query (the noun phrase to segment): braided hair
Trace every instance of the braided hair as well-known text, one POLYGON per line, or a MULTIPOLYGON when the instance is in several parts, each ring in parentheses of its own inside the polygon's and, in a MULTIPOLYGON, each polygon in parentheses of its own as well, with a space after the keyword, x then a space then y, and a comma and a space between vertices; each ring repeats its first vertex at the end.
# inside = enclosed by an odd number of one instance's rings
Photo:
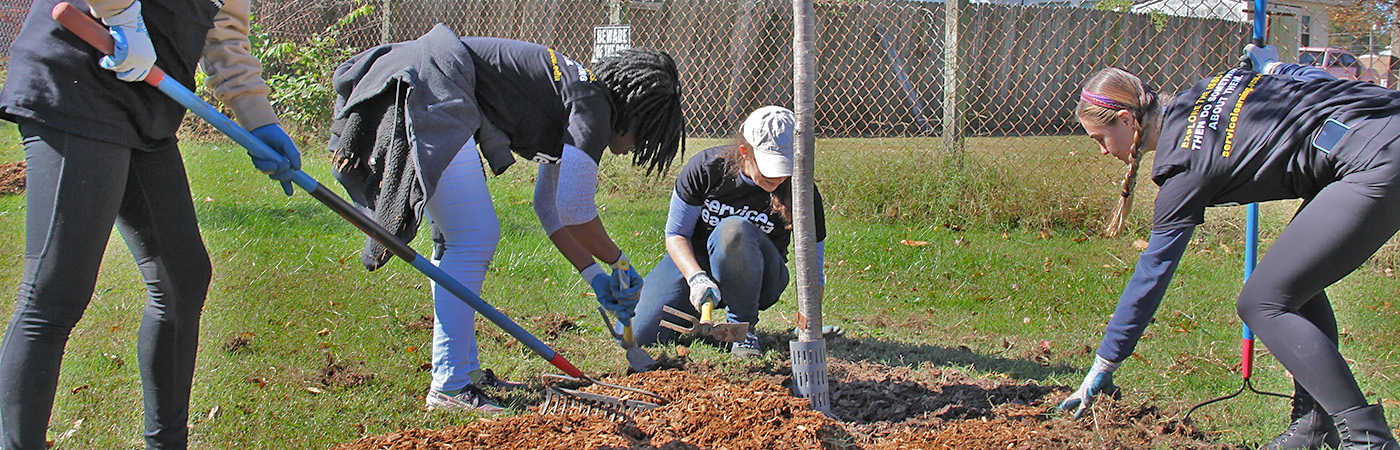
POLYGON ((675 62, 670 55, 662 51, 643 47, 636 47, 602 58, 593 71, 600 82, 608 89, 616 109, 612 119, 612 131, 618 135, 634 130, 633 166, 646 166, 648 176, 654 171, 666 172, 678 151, 684 152, 685 121, 682 109, 682 88, 675 62))
POLYGON ((1132 207, 1132 198, 1135 188, 1140 165, 1146 145, 1145 141, 1149 127, 1160 126, 1162 112, 1160 96, 1137 76, 1122 69, 1112 67, 1101 70, 1090 77, 1081 91, 1080 100, 1074 112, 1080 122, 1101 125, 1112 125, 1118 123, 1117 112, 1126 110, 1133 114, 1139 126, 1134 130, 1134 139, 1129 167, 1122 183, 1118 204, 1105 230, 1107 236, 1118 236, 1125 224, 1127 216, 1132 207))

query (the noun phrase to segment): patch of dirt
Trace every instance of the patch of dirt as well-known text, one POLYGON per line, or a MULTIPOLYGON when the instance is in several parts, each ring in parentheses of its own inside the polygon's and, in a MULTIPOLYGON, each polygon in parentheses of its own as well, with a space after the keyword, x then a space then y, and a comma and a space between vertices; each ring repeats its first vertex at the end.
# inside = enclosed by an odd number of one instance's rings
MULTIPOLYGON (((806 400, 790 396, 791 366, 754 364, 741 373, 703 361, 660 355, 663 369, 604 380, 655 392, 668 402, 655 410, 637 412, 628 420, 618 423, 599 416, 540 414, 538 406, 518 416, 479 420, 464 426, 437 430, 414 429, 364 438, 338 446, 335 450, 477 448, 512 450, 558 448, 619 449, 961 449, 1244 449, 1249 447, 1212 441, 1207 434, 1176 422, 1177 411, 1163 411, 1149 404, 1130 404, 1107 399, 1097 402, 1090 418, 1072 421, 1056 413, 1055 406, 1070 388, 1006 379, 972 378, 951 369, 941 369, 927 362, 916 368, 887 366, 872 362, 828 359, 832 412, 839 420, 809 409, 806 400)), ((582 390, 616 396, 625 394, 590 385, 582 390)))
POLYGON ((434 317, 431 315, 420 315, 417 319, 407 322, 403 326, 411 332, 432 332, 434 327, 434 317))
POLYGON ((578 321, 583 319, 582 315, 571 317, 562 313, 555 312, 541 316, 530 318, 543 329, 543 335, 551 339, 557 338, 562 334, 570 332, 574 332, 582 329, 578 321))
POLYGON ((227 340, 222 346, 224 351, 231 353, 248 350, 251 346, 254 335, 250 332, 242 332, 227 340))
POLYGON ((24 191, 26 186, 26 162, 20 161, 0 164, 0 195, 11 195, 20 193, 24 191))
POLYGON ((360 385, 375 378, 374 374, 363 368, 364 362, 348 364, 343 361, 336 361, 333 356, 327 354, 327 363, 319 371, 317 381, 322 385, 328 387, 351 387, 360 385))

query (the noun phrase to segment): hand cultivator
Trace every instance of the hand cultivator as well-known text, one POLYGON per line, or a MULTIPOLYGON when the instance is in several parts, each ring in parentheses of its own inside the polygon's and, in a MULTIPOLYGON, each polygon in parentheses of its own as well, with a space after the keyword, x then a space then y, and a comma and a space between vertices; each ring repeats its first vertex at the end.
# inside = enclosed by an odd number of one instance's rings
POLYGON ((708 336, 723 342, 740 342, 744 340, 749 328, 749 322, 728 322, 727 317, 723 322, 715 323, 712 317, 715 304, 712 296, 707 295, 701 303, 699 320, 694 316, 669 306, 664 306, 663 311, 693 324, 689 328, 664 320, 659 325, 687 336, 708 336))
MULTIPOLYGON (((569 376, 561 378, 590 383, 657 398, 656 394, 641 390, 602 382, 586 376, 562 355, 556 352, 448 274, 430 262, 373 220, 304 172, 299 170, 292 175, 290 181, 324 204, 399 257, 443 287, 554 366, 569 376)), ((166 77, 164 71, 158 67, 153 67, 144 81, 179 103, 261 159, 277 160, 285 158, 177 81, 166 77)), ((104 53, 112 54, 114 43, 107 29, 69 3, 59 3, 52 11, 53 18, 86 42, 104 53)), ((651 403, 619 399, 622 405, 656 405, 651 403)), ((629 362, 633 355, 629 349, 629 362)))

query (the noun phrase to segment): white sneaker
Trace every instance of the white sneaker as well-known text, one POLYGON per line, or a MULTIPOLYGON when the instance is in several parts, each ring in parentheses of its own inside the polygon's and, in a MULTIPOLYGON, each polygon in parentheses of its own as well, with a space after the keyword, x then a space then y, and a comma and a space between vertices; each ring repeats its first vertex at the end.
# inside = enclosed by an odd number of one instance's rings
POLYGON ((468 411, 494 415, 506 413, 507 409, 499 405, 477 386, 470 384, 454 396, 431 388, 426 396, 425 401, 428 409, 435 410, 468 411))

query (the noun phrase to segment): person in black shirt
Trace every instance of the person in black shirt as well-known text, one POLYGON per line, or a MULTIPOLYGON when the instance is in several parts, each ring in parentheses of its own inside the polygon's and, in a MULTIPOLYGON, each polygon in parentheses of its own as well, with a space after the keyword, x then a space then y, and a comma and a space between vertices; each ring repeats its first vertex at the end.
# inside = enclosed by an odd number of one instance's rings
MULTIPOLYGON (((377 221, 396 224, 400 237, 411 241, 419 213, 432 220, 437 245, 432 259, 439 267, 473 292, 479 292, 502 234, 483 170, 483 161, 497 175, 514 162, 513 154, 540 163, 533 206, 548 237, 597 295, 596 300, 621 318, 630 319, 644 281, 606 231, 595 203, 599 163, 606 152, 632 155, 632 164, 663 172, 683 146, 684 122, 681 106, 681 85, 675 61, 663 51, 635 47, 602 59, 590 69, 551 48, 523 41, 485 37, 460 37, 441 24, 417 40, 370 48, 341 65, 333 78, 339 95, 331 143, 338 177, 356 203, 373 210, 377 221)), ((502 380, 480 366, 474 323, 475 310, 435 283, 432 382, 424 402, 429 408, 495 413, 505 410, 480 388, 509 388, 521 385, 502 380)), ((377 246, 368 244, 362 261, 372 270, 391 256, 377 246)))
MULTIPOLYGON (((742 125, 742 134, 734 144, 707 149, 692 157, 679 174, 671 199, 665 231, 666 255, 647 276, 636 313, 637 343, 645 345, 675 339, 676 333, 659 325, 666 305, 696 316, 706 294, 716 297, 716 307, 727 307, 727 320, 751 324, 745 341, 733 343, 731 351, 742 356, 757 356, 762 352, 755 330, 759 313, 776 303, 790 279, 785 265, 787 250, 793 235, 791 227, 793 112, 779 106, 767 106, 754 111, 742 125)), ((818 268, 824 256, 825 220, 820 193, 814 189, 818 268)), ((824 286, 824 272, 819 272, 819 283, 824 286)))
POLYGON ((1278 63, 1271 48, 1247 48, 1257 72, 1237 68, 1199 82, 1178 96, 1162 111, 1159 96, 1138 77, 1119 68, 1104 69, 1088 79, 1075 114, 1103 152, 1131 165, 1123 196, 1128 198, 1142 153, 1156 150, 1152 179, 1159 187, 1148 248, 1144 251, 1110 321, 1094 365, 1078 390, 1060 406, 1081 414, 1097 394, 1113 390, 1112 372, 1129 356, 1161 300, 1195 227, 1203 222, 1206 207, 1300 198, 1304 203, 1261 260, 1239 295, 1236 309, 1243 320, 1294 377, 1296 393, 1291 427, 1264 448, 1317 448, 1324 444, 1349 449, 1399 450, 1379 404, 1369 405, 1337 347, 1338 329, 1325 289, 1360 266, 1400 229, 1400 93, 1361 82, 1336 80, 1316 68, 1278 63))

